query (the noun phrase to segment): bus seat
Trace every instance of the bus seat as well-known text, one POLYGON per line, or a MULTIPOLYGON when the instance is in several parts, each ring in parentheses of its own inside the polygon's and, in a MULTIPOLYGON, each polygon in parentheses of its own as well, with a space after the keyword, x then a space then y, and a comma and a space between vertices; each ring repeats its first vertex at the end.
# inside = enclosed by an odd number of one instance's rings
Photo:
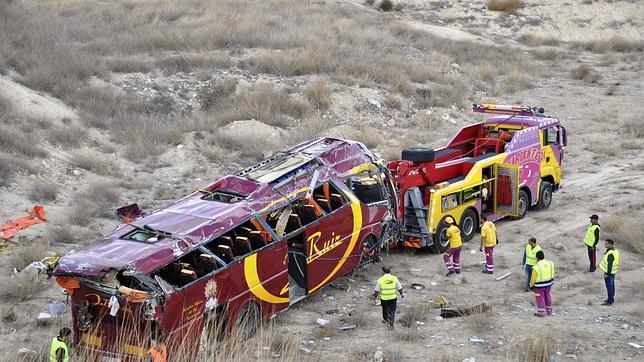
POLYGON ((228 264, 232 262, 234 259, 234 255, 232 250, 229 246, 225 245, 218 245, 216 250, 215 252, 217 256, 221 258, 224 262, 228 264))
POLYGON ((302 227, 302 224, 299 216, 295 213, 291 213, 285 229, 285 233, 287 234, 298 229, 302 227))
POLYGON ((249 237, 250 233, 253 230, 247 227, 239 227, 237 230, 237 235, 240 236, 245 237, 249 237))
POLYGON ((198 256, 198 261, 203 265, 210 266, 208 265, 212 266, 213 270, 218 268, 217 262, 213 256, 208 254, 203 253, 198 256))
POLYGON ((197 279, 197 275, 195 271, 193 270, 185 269, 181 269, 180 272, 181 278, 188 281, 192 281, 197 279))
POLYGON ((251 250, 249 239, 246 237, 240 236, 235 239, 235 243, 234 254, 237 256, 241 256, 246 254, 250 252, 251 250))
POLYGON ((339 208, 343 205, 345 201, 343 197, 339 194, 335 194, 335 193, 330 195, 331 201, 330 199, 331 206, 333 210, 337 210, 339 208))
POLYGON ((317 198, 316 201, 321 208, 326 212, 329 213, 332 211, 331 206, 331 205, 327 199, 321 198, 317 198))
POLYGON ((260 231, 252 231, 250 234, 249 239, 251 246, 253 250, 257 250, 261 248, 266 245, 266 240, 260 231))
POLYGON ((233 241, 232 237, 225 235, 221 235, 217 240, 217 245, 223 245, 227 246, 231 248, 233 247, 233 241))
POLYGON ((312 205, 304 205, 299 208, 302 222, 305 226, 306 225, 313 222, 317 220, 317 218, 318 218, 316 214, 315 207, 312 205))

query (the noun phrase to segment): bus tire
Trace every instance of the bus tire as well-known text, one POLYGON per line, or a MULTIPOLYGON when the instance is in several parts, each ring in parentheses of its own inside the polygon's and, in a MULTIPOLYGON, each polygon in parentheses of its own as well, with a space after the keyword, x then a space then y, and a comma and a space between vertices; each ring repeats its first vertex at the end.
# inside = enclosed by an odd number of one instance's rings
POLYGON ((407 148, 402 150, 401 158, 404 160, 411 161, 415 163, 420 163, 431 162, 435 160, 435 153, 433 149, 427 148, 407 148))
POLYGON ((446 231, 448 227, 446 223, 444 222, 445 218, 443 218, 440 222, 436 230, 436 232, 433 236, 434 242, 432 246, 432 250, 438 254, 442 254, 448 249, 449 245, 449 241, 446 236, 446 231))
POLYGON ((261 322, 261 316, 260 312, 259 307, 255 302, 251 301, 244 305, 238 313, 235 325, 241 337, 245 340, 252 338, 256 334, 258 329, 261 322))
POLYGON ((546 181, 542 181, 540 190, 538 206, 538 210, 543 210, 548 209, 552 201, 553 189, 551 182, 546 181))
POLYGON ((472 239, 476 231, 478 225, 477 220, 477 216, 475 212, 471 209, 466 209, 463 213, 461 217, 461 221, 459 227, 461 231, 461 235, 464 241, 468 241, 472 239))
POLYGON ((529 199, 528 194, 525 190, 521 189, 519 192, 518 199, 518 206, 517 204, 518 212, 518 216, 514 219, 519 220, 523 218, 524 218, 527 213, 529 205, 529 199))

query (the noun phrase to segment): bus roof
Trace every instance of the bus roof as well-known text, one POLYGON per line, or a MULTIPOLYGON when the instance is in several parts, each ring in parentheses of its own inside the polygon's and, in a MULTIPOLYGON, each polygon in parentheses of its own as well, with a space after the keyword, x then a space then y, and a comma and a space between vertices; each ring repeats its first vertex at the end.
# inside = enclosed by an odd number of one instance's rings
POLYGON ((123 223, 113 231, 79 250, 61 258, 56 273, 60 275, 75 274, 93 276, 110 269, 128 269, 148 274, 163 266, 177 257, 246 221, 255 213, 287 203, 287 196, 291 197, 308 187, 315 169, 319 170, 318 182, 323 182, 335 176, 344 176, 357 166, 376 162, 376 158, 360 142, 331 138, 321 138, 300 144, 249 167, 234 175, 229 175, 199 190, 128 225, 123 223), (169 235, 152 242, 123 239, 127 235, 136 229, 157 231, 169 235), (203 199, 213 195, 222 199, 203 199))

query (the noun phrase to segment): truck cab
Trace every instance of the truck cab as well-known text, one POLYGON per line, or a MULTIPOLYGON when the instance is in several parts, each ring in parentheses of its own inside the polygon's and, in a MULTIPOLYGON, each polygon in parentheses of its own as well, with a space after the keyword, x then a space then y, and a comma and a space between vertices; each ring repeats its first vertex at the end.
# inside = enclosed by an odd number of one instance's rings
POLYGON ((388 166, 393 176, 400 196, 399 211, 402 227, 402 246, 414 248, 432 247, 437 253, 446 250, 448 242, 445 236, 445 218, 450 215, 457 223, 465 240, 470 240, 479 226, 481 215, 486 214, 491 221, 507 216, 519 219, 525 216, 530 206, 540 209, 547 209, 550 205, 553 193, 561 186, 561 165, 567 140, 566 130, 558 119, 545 115, 543 109, 519 106, 483 105, 474 105, 474 112, 497 114, 496 116, 479 123, 462 128, 445 147, 437 149, 415 148, 403 150, 401 160, 390 161, 388 166))

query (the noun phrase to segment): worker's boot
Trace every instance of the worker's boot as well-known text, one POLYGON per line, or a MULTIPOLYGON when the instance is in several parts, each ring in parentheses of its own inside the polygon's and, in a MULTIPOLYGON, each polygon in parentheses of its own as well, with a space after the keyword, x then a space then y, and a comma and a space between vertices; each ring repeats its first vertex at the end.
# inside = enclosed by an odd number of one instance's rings
POLYGON ((491 271, 486 270, 482 270, 482 273, 487 274, 493 274, 493 272, 491 271))
POLYGON ((456 273, 453 271, 448 271, 449 272, 445 275, 447 276, 449 276, 456 273))

